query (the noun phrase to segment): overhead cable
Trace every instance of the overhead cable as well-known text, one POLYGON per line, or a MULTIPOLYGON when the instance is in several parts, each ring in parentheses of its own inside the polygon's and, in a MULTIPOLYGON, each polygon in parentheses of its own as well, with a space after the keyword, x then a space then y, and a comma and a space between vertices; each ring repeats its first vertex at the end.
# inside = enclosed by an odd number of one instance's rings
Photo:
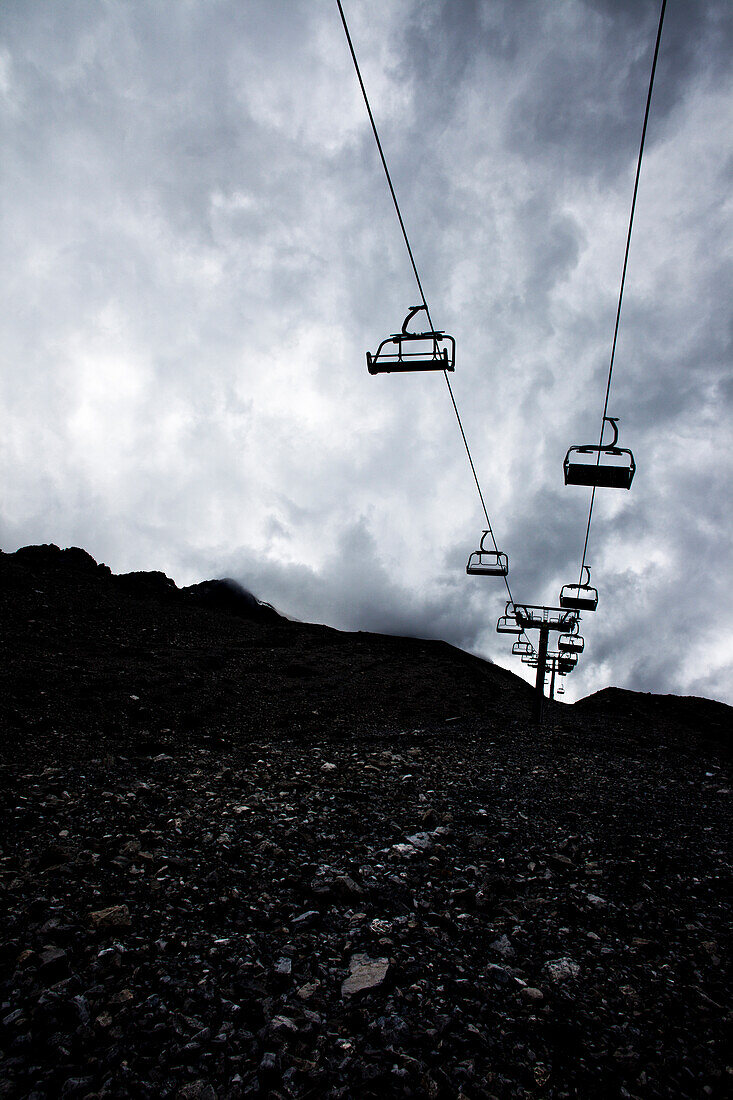
MULTIPOLYGON (((346 19, 341 0, 336 0, 340 16, 378 150, 410 261, 415 277, 418 289, 430 327, 434 332, 434 327, 414 256, 391 177, 363 80, 346 19)), ((488 530, 497 555, 499 552, 486 504, 448 374, 443 370, 444 376, 481 504, 488 530)), ((508 580, 503 576, 509 599, 514 604, 508 580)))
MULTIPOLYGON (((625 283, 639 182, 657 61, 667 0, 662 0, 652 64, 642 130, 626 242, 610 359, 599 441, 599 448, 595 465, 600 464, 602 442, 608 409, 610 391, 613 372, 625 283)), ((593 485, 590 502, 581 564, 579 584, 581 583, 586 558, 596 491, 596 485, 593 485)))

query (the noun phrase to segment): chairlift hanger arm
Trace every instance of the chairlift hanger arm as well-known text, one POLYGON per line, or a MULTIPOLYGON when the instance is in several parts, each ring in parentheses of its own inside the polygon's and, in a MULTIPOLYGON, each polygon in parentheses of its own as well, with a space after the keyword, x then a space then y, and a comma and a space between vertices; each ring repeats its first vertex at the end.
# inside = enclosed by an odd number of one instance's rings
POLYGON ((612 450, 617 447, 618 437, 618 417, 609 417, 604 415, 603 419, 604 423, 610 423, 614 434, 613 438, 606 448, 612 450))
POLYGON ((407 336, 412 335, 408 331, 407 327, 409 323, 416 314, 421 311, 425 311, 427 314, 427 307, 424 303, 415 306, 411 306, 407 315, 406 316, 402 326, 402 335, 407 336))

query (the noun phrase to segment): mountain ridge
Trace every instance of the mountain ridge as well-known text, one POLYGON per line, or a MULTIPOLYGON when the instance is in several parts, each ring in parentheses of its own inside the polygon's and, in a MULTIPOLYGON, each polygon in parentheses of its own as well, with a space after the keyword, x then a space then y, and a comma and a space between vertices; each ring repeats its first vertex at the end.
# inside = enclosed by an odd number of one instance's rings
MULTIPOLYGON (((12 728, 34 733, 46 745, 52 731, 91 726, 103 740, 119 738, 164 746, 179 735, 250 737, 257 730, 295 736, 405 730, 460 721, 485 732, 529 720, 533 688, 512 672, 442 641, 337 629, 288 619, 232 579, 209 580, 181 588, 161 571, 137 571, 116 575, 81 548, 43 544, 0 554, 4 632, 0 717, 12 728)), ((556 702, 551 719, 553 725, 577 726, 582 723, 590 736, 606 736, 611 727, 636 741, 687 738, 730 745, 733 709, 724 703, 692 697, 661 696, 608 687, 571 705, 556 702)))

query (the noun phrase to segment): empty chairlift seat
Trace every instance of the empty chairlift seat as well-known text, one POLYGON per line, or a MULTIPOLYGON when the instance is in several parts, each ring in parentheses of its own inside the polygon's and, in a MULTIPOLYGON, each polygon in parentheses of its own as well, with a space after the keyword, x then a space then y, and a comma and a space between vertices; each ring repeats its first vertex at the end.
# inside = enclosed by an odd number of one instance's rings
POLYGON ((579 654, 583 652, 584 646, 584 638, 578 634, 568 634, 559 636, 558 643, 558 649, 563 657, 572 654, 579 654))
POLYGON ((586 583, 567 584, 562 587, 559 601, 561 607, 579 610, 595 611, 598 604, 598 590, 590 585, 590 566, 584 566, 583 571, 586 583))
POLYGON ((523 633, 523 629, 517 622, 513 605, 508 601, 506 605, 504 615, 499 617, 497 621, 496 631, 501 634, 520 635, 523 633))
POLYGON ((527 640, 528 641, 517 640, 519 641, 514 642, 512 648, 512 654, 522 656, 531 656, 534 652, 534 648, 531 642, 527 640))
POLYGON ((507 555, 501 551, 486 549, 484 545, 485 539, 492 534, 489 530, 484 530, 480 543, 479 549, 470 554, 465 572, 469 575, 478 575, 506 577, 509 571, 507 555))
POLYGON ((444 370, 453 372, 455 368, 455 338, 441 331, 408 332, 407 326, 415 315, 421 311, 427 312, 424 305, 411 307, 403 323, 401 332, 390 336, 381 342, 375 354, 365 353, 369 373, 373 375, 384 373, 444 370))
POLYGON ((618 448, 618 418, 604 417, 604 430, 606 422, 611 424, 614 436, 610 444, 573 446, 567 452, 564 462, 565 484, 630 489, 636 467, 632 452, 627 448, 618 448))

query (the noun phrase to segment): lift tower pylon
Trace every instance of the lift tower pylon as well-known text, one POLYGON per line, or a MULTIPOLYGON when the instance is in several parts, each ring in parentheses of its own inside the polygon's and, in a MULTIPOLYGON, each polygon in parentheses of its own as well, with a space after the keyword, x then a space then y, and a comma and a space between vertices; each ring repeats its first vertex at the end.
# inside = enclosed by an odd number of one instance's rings
POLYGON ((536 723, 541 724, 544 710, 544 690, 547 661, 548 641, 550 630, 568 634, 574 631, 578 617, 577 611, 570 609, 540 605, 532 605, 514 604, 516 622, 525 632, 535 629, 539 630, 539 641, 537 671, 533 712, 533 718, 536 723))
POLYGON ((549 630, 548 626, 544 625, 539 628, 539 637, 538 660, 535 689, 535 697, 533 711, 533 719, 538 724, 542 724, 544 708, 544 693, 549 630))

